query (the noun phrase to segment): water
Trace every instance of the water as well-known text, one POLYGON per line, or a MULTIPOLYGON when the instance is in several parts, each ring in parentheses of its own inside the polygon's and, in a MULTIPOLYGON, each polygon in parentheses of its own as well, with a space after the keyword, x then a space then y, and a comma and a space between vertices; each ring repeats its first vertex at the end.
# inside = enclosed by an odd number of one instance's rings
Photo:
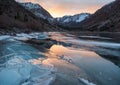
POLYGON ((17 40, 12 37, 8 38, 10 39, 6 39, 6 38, 1 41, 0 42, 0 74, 0 85, 48 85, 55 79, 55 75, 51 73, 54 71, 54 66, 52 64, 43 62, 41 62, 47 58, 37 49, 28 44, 25 43, 17 40))
POLYGON ((47 33, 37 33, 25 34, 21 36, 2 36, 0 43, 0 54, 1 58, 0 63, 0 85, 120 85, 120 52, 119 33, 112 34, 110 33, 92 33, 94 34, 88 33, 74 33, 67 33, 53 32, 49 32, 47 33), (52 42, 53 44, 50 48, 46 48, 44 44, 25 43, 26 40, 30 40, 34 38, 38 43, 38 40, 46 41, 46 39, 52 42), (41 51, 43 50, 42 48, 46 49, 46 51, 41 51), (42 36, 40 37, 38 39, 38 36, 42 36), (10 77, 12 76, 13 78, 10 77))

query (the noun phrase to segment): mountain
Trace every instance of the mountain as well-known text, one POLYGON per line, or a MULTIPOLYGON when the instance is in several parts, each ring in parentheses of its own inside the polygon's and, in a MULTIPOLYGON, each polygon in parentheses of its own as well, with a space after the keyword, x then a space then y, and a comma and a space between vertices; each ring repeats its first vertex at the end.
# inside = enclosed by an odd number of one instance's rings
POLYGON ((78 14, 71 16, 65 16, 57 18, 53 18, 48 11, 43 8, 43 7, 38 4, 30 3, 32 2, 28 2, 26 3, 20 3, 20 4, 32 13, 38 17, 39 17, 46 20, 52 25, 57 26, 57 25, 64 28, 69 28, 76 27, 76 25, 77 25, 82 21, 90 16, 90 14, 88 13, 84 13, 78 14))
POLYGON ((97 31, 112 31, 110 32, 115 31, 120 31, 120 0, 115 0, 115 1, 111 3, 106 5, 97 11, 94 13, 96 14, 94 14, 82 22, 81 22, 79 26, 81 31, 82 28, 82 30, 97 31))
POLYGON ((32 2, 29 2, 25 3, 19 3, 26 8, 26 9, 30 11, 37 16, 44 19, 48 19, 53 18, 48 11, 46 11, 43 7, 38 4, 30 3, 32 2))
POLYGON ((78 14, 71 16, 65 16, 58 18, 56 18, 56 22, 57 20, 59 24, 60 25, 66 28, 73 28, 77 26, 75 25, 77 25, 84 20, 90 16, 92 14, 86 13, 80 13, 82 14, 78 14))
POLYGON ((49 21, 42 19, 44 18, 39 18, 34 15, 34 14, 27 10, 22 6, 18 3, 13 0, 0 0, 0 34, 11 32, 27 32, 32 31, 30 32, 35 31, 48 31, 57 30, 55 31, 59 30, 55 28, 57 27, 51 25, 49 25, 51 24, 47 22, 49 21))
POLYGON ((54 26, 57 26, 58 25, 58 21, 54 18, 52 17, 50 13, 41 6, 38 4, 36 4, 29 2, 25 3, 20 3, 20 5, 21 5, 29 11, 38 17, 43 19, 47 21, 48 22, 50 22, 48 23, 54 26))

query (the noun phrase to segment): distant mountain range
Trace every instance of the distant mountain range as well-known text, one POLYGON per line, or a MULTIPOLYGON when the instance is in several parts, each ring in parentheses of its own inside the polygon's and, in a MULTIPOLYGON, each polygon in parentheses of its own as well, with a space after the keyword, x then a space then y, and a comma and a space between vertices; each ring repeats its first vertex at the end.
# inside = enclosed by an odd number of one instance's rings
POLYGON ((38 4, 34 4, 30 2, 26 3, 20 3, 16 2, 13 0, 0 0, 0 34, 4 33, 5 32, 21 32, 38 31, 64 31, 64 29, 68 29, 75 31, 120 31, 120 0, 117 0, 103 7, 97 11, 96 10, 95 14, 84 13, 78 14, 71 16, 65 16, 57 18, 53 18, 50 13, 41 6, 38 4), (63 29, 61 29, 62 27, 63 29))
POLYGON ((80 13, 82 14, 78 14, 71 16, 65 16, 58 18, 56 18, 58 22, 59 21, 61 23, 65 23, 74 22, 78 23, 89 17, 91 15, 88 13, 80 13))
POLYGON ((63 27, 67 29, 71 29, 75 27, 77 26, 75 25, 77 25, 81 22, 89 17, 90 17, 91 14, 89 13, 80 13, 82 14, 78 14, 71 16, 65 16, 58 18, 56 18, 56 21, 58 21, 58 25, 63 27))
POLYGON ((34 3, 29 2, 27 3, 19 3, 26 8, 26 9, 30 11, 37 16, 44 19, 49 20, 47 21, 54 25, 58 25, 58 26, 62 27, 66 28, 64 27, 69 28, 67 27, 71 28, 75 26, 77 25, 75 24, 78 24, 90 16, 92 14, 87 13, 75 14, 77 15, 70 16, 66 16, 55 18, 52 17, 48 11, 47 11, 42 7, 38 4, 34 4, 34 3))
POLYGON ((23 3, 23 6, 29 10, 30 11, 37 16, 47 20, 47 21, 53 25, 58 26, 64 29, 70 30, 85 31, 120 31, 120 9, 119 11, 120 7, 120 0, 117 0, 111 3, 106 5, 97 11, 96 10, 95 14, 85 13, 78 14, 71 16, 66 16, 55 18, 52 17, 49 12, 48 12, 38 4, 28 3, 23 3))

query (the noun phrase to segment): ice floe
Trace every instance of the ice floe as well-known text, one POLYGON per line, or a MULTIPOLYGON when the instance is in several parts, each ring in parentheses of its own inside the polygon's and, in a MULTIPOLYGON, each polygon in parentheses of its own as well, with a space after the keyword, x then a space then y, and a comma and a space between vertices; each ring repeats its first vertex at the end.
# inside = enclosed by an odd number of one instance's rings
POLYGON ((86 85, 97 85, 92 82, 89 82, 89 81, 83 78, 80 78, 78 79, 86 85))
POLYGON ((6 66, 5 67, 1 69, 0 74, 0 85, 20 85, 18 84, 25 85, 49 85, 55 78, 54 74, 52 74, 53 69, 54 71, 54 66, 46 63, 46 64, 43 63, 42 65, 41 62, 37 64, 32 63, 38 61, 34 59, 32 59, 29 61, 23 59, 19 57, 16 56, 12 58, 6 62, 6 66))
POLYGON ((0 35, 0 40, 4 40, 10 38, 12 36, 6 35, 2 35, 1 37, 0 35))
POLYGON ((93 38, 104 39, 111 39, 113 38, 106 37, 94 36, 81 36, 79 37, 88 38, 93 38))

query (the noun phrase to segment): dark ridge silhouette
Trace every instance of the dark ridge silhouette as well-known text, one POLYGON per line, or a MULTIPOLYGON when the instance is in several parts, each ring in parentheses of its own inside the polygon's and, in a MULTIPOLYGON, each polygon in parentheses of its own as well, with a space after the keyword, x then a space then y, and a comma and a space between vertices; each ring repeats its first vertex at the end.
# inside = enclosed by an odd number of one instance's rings
POLYGON ((107 5, 106 5, 97 11, 94 13, 96 14, 94 14, 87 19, 80 23, 78 30, 79 29, 81 28, 82 30, 95 31, 112 31, 110 32, 116 31, 120 31, 120 0, 117 0, 113 2, 107 5))

